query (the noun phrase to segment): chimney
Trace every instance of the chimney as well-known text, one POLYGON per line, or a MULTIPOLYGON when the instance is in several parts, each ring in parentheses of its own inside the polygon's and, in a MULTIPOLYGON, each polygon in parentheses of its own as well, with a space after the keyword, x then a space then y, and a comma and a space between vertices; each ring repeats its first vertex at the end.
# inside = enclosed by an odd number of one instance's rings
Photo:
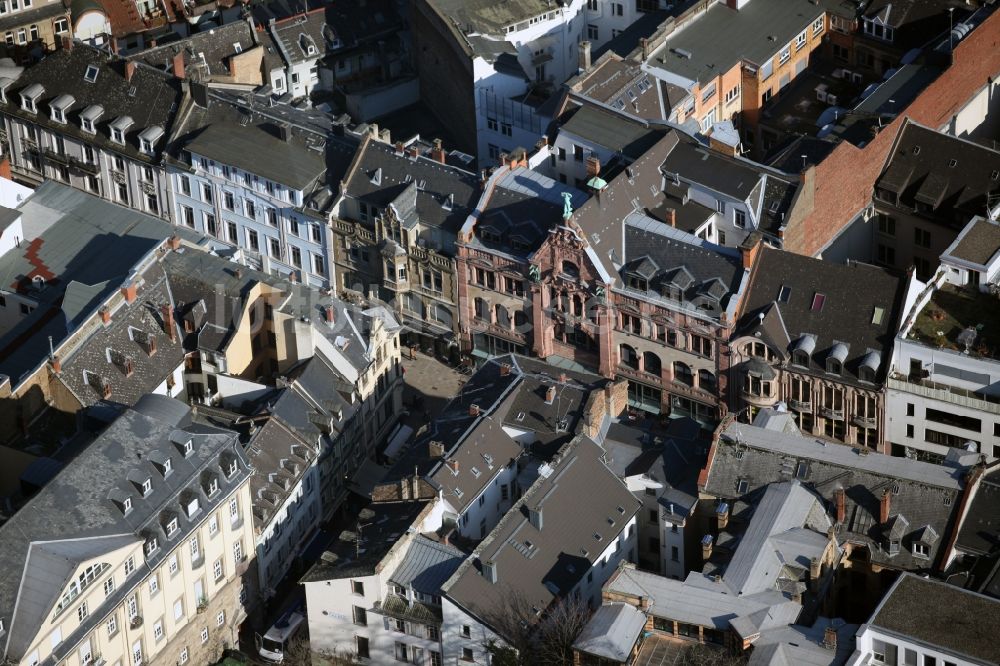
POLYGON ((436 161, 442 164, 446 164, 446 154, 442 146, 442 139, 434 139, 434 146, 431 152, 431 157, 436 161))
POLYGON ((9 159, 5 157, 0 162, 0 178, 4 178, 11 181, 12 177, 11 168, 9 159))
POLYGON ((528 510, 530 524, 537 530, 541 531, 543 527, 543 515, 542 508, 540 505, 528 510))
POLYGON ((134 366, 133 362, 131 358, 126 358, 124 362, 124 372, 126 377, 130 377, 134 372, 134 366))
POLYGON ((160 307, 160 312, 163 319, 164 331, 172 342, 176 342, 176 332, 174 322, 173 309, 169 304, 165 304, 160 307))
POLYGON ((175 234, 168 238, 168 246, 170 249, 175 251, 180 249, 181 243, 181 238, 176 234, 175 234))
POLYGON ((333 305, 328 305, 325 307, 324 314, 326 323, 330 326, 333 326, 335 322, 335 309, 333 305))
POLYGON ((648 39, 644 37, 640 39, 640 43, 642 51, 642 60, 644 61, 649 57, 648 39))
POLYGON ((104 399, 110 398, 112 393, 112 387, 109 382, 105 382, 102 387, 102 395, 104 399))
MULTIPOLYGON (((64 35, 61 41, 62 49, 67 51, 71 51, 73 47, 73 41, 72 37, 68 35, 64 35)), ((112 40, 113 42, 116 40, 112 40)))
POLYGON ((292 133, 290 126, 286 123, 278 123, 278 127, 279 137, 283 142, 290 142, 292 133))
POLYGON ((241 280, 243 276, 243 274, 242 267, 236 267, 233 272, 236 279, 241 280))
POLYGON ((589 70, 591 66, 591 41, 581 41, 578 46, 578 69, 584 71, 589 70))
POLYGON ((59 356, 53 356, 50 360, 51 365, 53 373, 57 375, 61 373, 61 360, 59 356))
POLYGON ((476 404, 470 404, 468 414, 472 417, 478 417, 480 414, 480 407, 476 404))
POLYGON ((884 525, 889 521, 891 505, 891 490, 887 488, 883 492, 880 503, 880 523, 884 525))
POLYGON ((568 377, 565 372, 561 373, 560 372, 559 381, 561 384, 565 384, 568 380, 568 377))
POLYGON ((419 475, 415 474, 410 478, 412 491, 412 497, 415 499, 419 499, 420 495, 420 479, 419 475))
POLYGON ((402 141, 399 141, 395 142, 395 151, 397 155, 402 155, 404 152, 404 144, 402 141))
POLYGON ((837 646, 837 634, 836 629, 832 626, 827 626, 824 631, 823 643, 823 647, 832 650, 836 650, 837 646))
POLYGON ((667 214, 667 223, 672 227, 676 227, 676 210, 670 207, 667 214))
POLYGON ((755 261, 763 243, 759 233, 753 233, 740 245, 743 267, 746 270, 751 269, 755 261))
POLYGON ((156 353, 157 349, 156 342, 156 338, 150 335, 147 346, 147 350, 148 356, 153 357, 156 353))
POLYGON ((186 74, 185 60, 183 50, 173 55, 172 62, 172 73, 176 78, 184 79, 186 74))
POLYGON ((706 534, 701 541, 703 561, 708 561, 712 555, 714 539, 712 535, 706 534))
POLYGON ((820 578, 822 567, 822 562, 820 558, 815 557, 810 560, 810 577, 812 581, 817 582, 820 578))
POLYGON ((429 456, 432 458, 444 458, 444 446, 442 442, 438 440, 433 440, 429 442, 428 448, 429 456))
POLYGON ((718 505, 716 512, 718 529, 723 530, 727 528, 730 510, 728 503, 723 502, 718 505))
POLYGON ((648 611, 651 607, 651 598, 646 595, 641 595, 639 601, 639 605, 640 609, 644 611, 648 611))
POLYGON ((111 313, 108 307, 104 307, 100 308, 99 312, 102 322, 105 326, 109 325, 111 321, 111 313))
POLYGON ((509 376, 511 371, 511 365, 506 363, 502 363, 500 367, 500 376, 509 376))
POLYGON ((599 175, 601 170, 601 162, 599 158, 591 156, 587 158, 586 166, 588 179, 599 175))
POLYGON ((483 575, 489 582, 495 584, 498 580, 496 563, 491 560, 481 562, 483 575))
POLYGON ((445 461, 445 462, 448 467, 453 473, 457 474, 459 470, 459 462, 454 459, 449 459, 445 461))
POLYGON ((126 81, 130 82, 134 76, 137 66, 135 62, 130 60, 125 62, 125 75, 126 81))
POLYGON ((546 391, 545 402, 547 404, 552 404, 555 399, 556 393, 556 388, 554 385, 548 387, 546 391))
POLYGON ((836 520, 836 524, 844 524, 846 517, 846 493, 843 488, 839 488, 834 491, 835 498, 836 520))
POLYGON ((126 302, 130 304, 136 300, 137 294, 137 285, 133 282, 126 286, 121 289, 121 292, 126 302))

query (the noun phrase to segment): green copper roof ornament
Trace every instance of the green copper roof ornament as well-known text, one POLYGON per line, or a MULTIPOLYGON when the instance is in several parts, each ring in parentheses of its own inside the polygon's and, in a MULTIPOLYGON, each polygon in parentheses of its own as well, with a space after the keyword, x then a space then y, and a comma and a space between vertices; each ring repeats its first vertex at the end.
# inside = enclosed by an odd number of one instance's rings
POLYGON ((588 181, 587 186, 597 191, 601 191, 608 185, 607 181, 596 175, 588 181))

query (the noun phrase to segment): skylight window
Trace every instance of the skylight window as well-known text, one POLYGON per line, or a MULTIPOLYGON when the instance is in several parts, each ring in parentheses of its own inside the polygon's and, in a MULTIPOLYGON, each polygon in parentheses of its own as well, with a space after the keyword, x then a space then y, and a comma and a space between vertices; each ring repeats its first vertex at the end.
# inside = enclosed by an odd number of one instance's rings
POLYGON ((816 312, 820 312, 825 304, 825 295, 821 293, 815 292, 811 307, 811 311, 816 312))
POLYGON ((791 286, 782 285, 779 290, 778 301, 782 303, 786 303, 789 301, 791 290, 791 286))
POLYGON ((95 83, 100 71, 98 67, 94 65, 88 65, 84 75, 84 80, 89 83, 95 83))
POLYGON ((880 325, 884 318, 885 313, 885 309, 881 307, 876 306, 873 313, 872 324, 876 325, 880 325))
POLYGON ((949 160, 948 165, 951 169, 958 165, 957 164, 957 160, 953 158, 949 160))

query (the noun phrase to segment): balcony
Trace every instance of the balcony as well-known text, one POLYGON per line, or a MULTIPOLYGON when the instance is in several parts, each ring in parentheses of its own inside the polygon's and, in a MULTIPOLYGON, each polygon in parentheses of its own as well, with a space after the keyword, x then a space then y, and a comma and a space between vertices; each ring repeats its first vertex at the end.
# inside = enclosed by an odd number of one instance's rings
POLYGON ((617 368, 617 373, 622 376, 636 380, 644 383, 662 387, 663 383, 662 376, 634 368, 626 364, 619 364, 617 368))
POLYGON ((95 175, 99 173, 101 169, 99 164, 88 162, 76 157, 70 157, 70 166, 78 171, 95 175))
POLYGON ((131 629, 136 629, 142 626, 143 622, 143 618, 141 615, 137 615, 129 620, 129 625, 131 629))
POLYGON ((48 161, 68 166, 70 163, 70 157, 64 153, 58 152, 50 148, 46 148, 42 151, 45 157, 48 161))
POLYGON ((788 399, 787 403, 790 410, 798 412, 804 412, 808 413, 812 411, 812 406, 811 401, 805 400, 788 399))
POLYGON ((918 395, 985 412, 996 415, 1000 415, 1000 398, 973 391, 931 381, 925 379, 913 378, 900 374, 894 374, 887 379, 888 388, 918 395))
POLYGON ((819 411, 820 416, 824 418, 839 421, 844 421, 844 413, 842 409, 836 409, 828 407, 821 407, 819 411))
POLYGON ((877 418, 873 417, 856 415, 851 419, 851 423, 857 427, 867 429, 874 429, 877 425, 877 418))
POLYGON ((772 406, 778 402, 778 394, 764 395, 755 392, 744 387, 741 391, 741 397, 747 402, 755 406, 762 407, 767 407, 772 406))

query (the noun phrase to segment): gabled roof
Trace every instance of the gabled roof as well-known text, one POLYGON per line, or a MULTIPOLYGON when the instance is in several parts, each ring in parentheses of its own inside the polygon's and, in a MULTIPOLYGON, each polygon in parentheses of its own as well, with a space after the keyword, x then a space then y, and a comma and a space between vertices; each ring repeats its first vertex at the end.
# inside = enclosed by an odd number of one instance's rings
POLYGON ((751 495, 770 484, 796 479, 822 496, 831 512, 835 512, 837 491, 844 490, 845 520, 837 538, 868 547, 874 562, 897 569, 929 569, 935 562, 942 547, 940 539, 930 549, 928 559, 913 556, 911 542, 923 526, 930 526, 938 534, 948 534, 963 486, 963 470, 875 453, 859 454, 858 450, 822 442, 782 428, 732 423, 726 427, 709 457, 709 463, 700 482, 702 493, 731 500, 751 495), (903 516, 909 526, 902 538, 900 552, 888 554, 887 528, 880 524, 881 499, 885 491, 890 492, 890 516, 903 516))
POLYGON ((395 147, 375 140, 364 142, 354 163, 352 172, 347 176, 347 196, 357 199, 383 209, 392 202, 413 182, 418 188, 416 211, 420 224, 425 227, 437 227, 452 233, 457 232, 475 207, 479 197, 479 180, 474 174, 442 164, 424 156, 411 157, 405 153, 397 153, 395 147), (376 179, 372 176, 380 170, 380 178, 376 179), (451 199, 447 209, 443 204, 451 199))
MULTIPOLYGON (((5 563, 0 576, 0 615, 9 631, 4 656, 19 661, 63 590, 63 578, 39 579, 29 556, 37 543, 50 541, 126 539, 134 543, 155 535, 161 547, 146 557, 145 565, 153 569, 207 514, 222 504, 249 474, 236 433, 190 423, 188 406, 165 396, 147 395, 125 412, 92 443, 67 465, 0 529, 0 555, 5 563), (167 538, 160 521, 163 508, 172 509, 179 518, 179 531, 167 538), (202 510, 189 519, 179 501, 182 494, 198 498, 202 510), (203 483, 208 473, 217 477, 222 492, 207 497, 203 483), (165 477, 152 461, 158 455, 172 457, 172 472, 165 477), (36 581, 29 603, 22 603, 22 579, 36 581), (149 477, 153 489, 144 497, 134 483, 149 477), (192 441, 192 452, 186 457, 181 454, 178 442, 192 441), (230 478, 224 474, 229 461, 237 462, 237 473, 230 478), (129 496, 132 509, 124 514, 120 501, 129 496)), ((92 608, 90 616, 56 651, 56 660, 60 660, 106 616, 102 609, 92 608)), ((71 544, 46 546, 46 552, 66 556, 70 548, 76 557, 85 557, 89 552, 71 544)), ((132 584, 124 584, 105 602, 108 609, 121 602, 132 584)), ((119 541, 95 543, 94 548, 111 548, 119 541)))
POLYGON ((634 606, 620 602, 603 605, 597 609, 573 644, 573 649, 592 655, 605 658, 615 662, 626 663, 633 647, 643 631, 646 621, 646 616, 634 606))
POLYGON ((4 112, 100 148, 123 154, 141 162, 156 162, 160 157, 165 143, 157 143, 152 156, 139 150, 138 134, 147 128, 158 125, 169 132, 182 98, 180 80, 165 73, 141 64, 136 67, 130 79, 126 77, 126 60, 78 42, 70 49, 62 49, 46 55, 40 62, 26 69, 8 90, 6 103, 0 103, 4 112), (96 125, 96 134, 85 133, 81 128, 78 113, 92 105, 100 105, 109 110, 96 125), (18 93, 32 85, 39 85, 45 89, 37 101, 37 112, 33 114, 21 109, 18 93), (124 145, 111 142, 107 125, 125 115, 135 120, 126 133, 124 145), (65 113, 66 123, 57 123, 51 119, 49 102, 63 95, 71 95, 75 101, 65 113), (98 73, 92 83, 84 78, 89 67, 95 67, 98 73))
POLYGON ((460 513, 473 504, 485 488, 492 484, 494 478, 522 453, 522 445, 505 432, 500 421, 488 416, 480 421, 462 440, 459 446, 448 451, 444 463, 439 465, 429 478, 441 491, 445 499, 460 513))
MULTIPOLYGON (((631 159, 638 158, 657 142, 662 135, 662 129, 651 128, 648 123, 610 111, 589 105, 585 105, 569 113, 569 117, 562 122, 560 130, 603 147, 614 153, 619 153, 631 159)), ((655 90, 650 88, 642 94, 649 98, 655 99, 655 90)), ((629 97, 627 93, 622 93, 626 101, 629 97)))
POLYGON ((942 259, 953 258, 977 266, 986 267, 1000 252, 1000 223, 981 217, 975 217, 963 230, 952 244, 942 255, 942 259))
POLYGON ((340 44, 332 28, 328 27, 326 21, 326 8, 322 7, 304 14, 296 15, 272 23, 269 27, 279 49, 289 65, 321 59, 329 48, 340 44))
POLYGON ((389 576, 389 580, 404 587, 411 587, 418 592, 428 595, 439 596, 441 586, 454 572, 465 558, 465 554, 453 546, 432 540, 422 535, 416 535, 410 545, 402 560, 389 576))
MULTIPOLYGON (((886 269, 855 262, 844 264, 815 259, 765 246, 761 247, 752 272, 749 288, 737 326, 742 335, 753 335, 760 327, 760 315, 777 308, 793 345, 807 333, 816 337, 808 371, 825 373, 825 362, 839 342, 848 352, 841 379, 851 383, 858 383, 859 367, 871 349, 878 352, 882 358, 875 382, 882 382, 889 366, 889 357, 906 286, 905 278, 886 269), (780 298, 785 287, 789 289, 786 301, 780 298), (862 291, 855 287, 860 284, 867 286, 862 291)), ((791 348, 777 348, 777 353, 788 354, 791 348)), ((769 337, 778 337, 774 330, 768 330, 769 337)))
POLYGON ((183 39, 167 44, 146 49, 126 56, 129 60, 138 61, 167 72, 173 73, 174 58, 180 55, 186 67, 193 67, 202 81, 207 80, 211 77, 227 77, 231 75, 229 64, 231 59, 235 56, 256 47, 253 30, 247 21, 240 20, 215 27, 207 31, 194 33, 183 39))
POLYGON ((452 602, 484 621, 514 594, 542 613, 559 596, 568 594, 584 577, 609 544, 613 543, 640 508, 640 503, 600 458, 604 451, 589 438, 581 436, 566 445, 551 465, 525 493, 441 589, 452 602), (496 573, 496 583, 489 582, 482 570, 482 562, 493 562, 496 573), (541 511, 540 529, 529 521, 529 510, 541 511))

